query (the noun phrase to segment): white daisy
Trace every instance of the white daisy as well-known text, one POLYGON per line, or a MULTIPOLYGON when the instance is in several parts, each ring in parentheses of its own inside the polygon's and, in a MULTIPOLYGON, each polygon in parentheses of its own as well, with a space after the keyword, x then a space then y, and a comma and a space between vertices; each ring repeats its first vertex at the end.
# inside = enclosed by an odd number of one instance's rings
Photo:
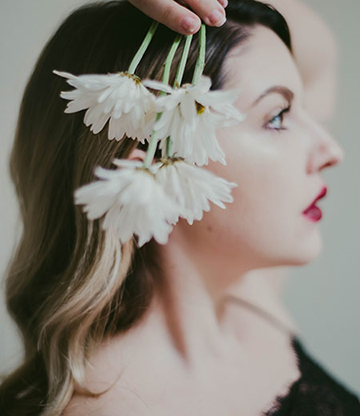
MULTIPOLYGON (((175 156, 183 157, 185 161, 191 164, 194 163, 200 166, 207 165, 209 162, 209 158, 215 161, 218 161, 224 165, 226 165, 225 154, 220 146, 215 133, 216 129, 222 126, 224 121, 222 117, 211 112, 208 107, 203 107, 199 104, 197 104, 199 114, 198 115, 195 120, 195 125, 192 131, 189 132, 184 129, 181 140, 175 140, 172 144, 171 150, 175 156), (188 137, 192 137, 192 141, 185 139, 188 137)), ((161 141, 159 146, 163 151, 163 157, 166 150, 166 141, 161 141)))
POLYGON ((231 194, 231 188, 239 186, 236 183, 228 181, 215 175, 210 171, 188 163, 181 158, 171 158, 167 159, 160 159, 165 163, 156 171, 156 179, 162 186, 167 194, 178 204, 180 212, 180 216, 186 219, 191 226, 194 220, 201 220, 203 216, 203 211, 210 211, 209 201, 224 209, 226 208, 223 202, 233 202, 233 198, 231 194))
POLYGON ((223 116, 222 119, 222 126, 229 126, 234 125, 240 122, 245 120, 246 115, 238 111, 233 105, 237 98, 241 90, 240 88, 235 89, 231 90, 218 90, 210 91, 211 83, 211 78, 203 76, 199 80, 202 84, 202 90, 206 92, 196 97, 196 101, 200 104, 206 108, 211 107, 212 110, 223 116))
POLYGON ((84 118, 84 122, 87 126, 91 126, 91 130, 95 135, 102 130, 109 119, 108 140, 115 138, 118 142, 123 138, 124 134, 143 143, 147 137, 151 135, 155 121, 156 116, 155 105, 155 96, 148 91, 137 76, 122 72, 111 74, 87 74, 76 76, 66 72, 62 72, 54 70, 53 72, 58 75, 66 78, 69 85, 75 87, 75 90, 61 92, 60 96, 65 99, 73 101, 68 103, 65 113, 73 113, 87 109, 84 118))
POLYGON ((171 137, 173 153, 191 163, 195 163, 200 166, 208 163, 208 158, 226 165, 225 156, 216 138, 215 130, 223 126, 230 126, 244 120, 245 116, 231 104, 236 100, 239 90, 225 91, 210 91, 211 79, 202 75, 196 85, 186 84, 179 88, 175 89, 166 84, 151 80, 144 80, 143 83, 146 87, 163 91, 170 95, 156 98, 157 111, 163 113, 160 119, 155 123, 154 128, 157 132, 157 137, 160 141, 159 148, 164 149, 162 155, 165 156, 166 142, 167 136, 171 137))
POLYGON ((122 243, 126 242, 135 234, 139 237, 138 244, 140 248, 153 237, 161 244, 167 244, 169 234, 172 230, 172 225, 179 220, 179 209, 174 201, 166 195, 163 188, 156 180, 155 174, 160 164, 151 165, 149 169, 144 168, 142 161, 123 159, 114 159, 113 163, 121 169, 109 170, 99 167, 95 168, 95 175, 101 180, 85 185, 75 191, 75 203, 85 205, 83 212, 87 212, 87 217, 91 220, 105 216, 101 226, 105 230, 111 228, 117 232, 122 243))

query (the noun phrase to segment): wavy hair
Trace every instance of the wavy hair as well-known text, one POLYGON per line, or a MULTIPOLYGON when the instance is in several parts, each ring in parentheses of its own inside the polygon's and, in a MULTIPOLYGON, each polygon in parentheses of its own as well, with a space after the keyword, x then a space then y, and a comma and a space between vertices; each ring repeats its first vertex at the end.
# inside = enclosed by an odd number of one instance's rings
MULTIPOLYGON (((122 246, 114 232, 101 230, 99 220, 88 221, 81 207, 74 205, 73 194, 75 189, 95 180, 94 170, 97 165, 110 169, 114 158, 127 158, 135 147, 146 150, 147 146, 127 137, 120 141, 108 140, 106 128, 95 136, 84 124, 82 112, 69 115, 64 113, 65 105, 59 93, 67 87, 66 81, 53 74, 54 69, 75 74, 102 74, 126 71, 153 20, 125 1, 110 1, 86 4, 72 12, 63 22, 46 43, 30 75, 21 101, 14 141, 9 163, 10 174, 18 198, 23 228, 21 238, 7 267, 5 281, 7 310, 19 329, 22 336, 24 355, 22 363, 10 374, 4 375, 0 387, 0 413, 4 416, 60 416, 72 396, 75 386, 87 394, 98 394, 87 390, 84 377, 88 357, 105 339, 126 331, 140 320, 149 306, 156 290, 160 292, 166 280, 156 253, 156 243, 152 240, 139 249, 134 238, 122 246)), ((207 46, 204 75, 211 77, 213 90, 222 88, 227 76, 223 69, 223 61, 233 48, 245 43, 255 25, 263 25, 274 31, 291 51, 290 33, 286 21, 272 6, 253 0, 230 0, 227 10, 227 23, 219 28, 207 27, 207 46)), ((136 73, 139 77, 161 80, 163 63, 176 34, 165 26, 160 25, 136 73)), ((195 34, 191 47, 183 82, 191 82, 197 56, 198 38, 195 34)), ((181 53, 180 47, 174 58, 170 81, 172 85, 181 53)), ((155 157, 161 156, 158 148, 155 157)))

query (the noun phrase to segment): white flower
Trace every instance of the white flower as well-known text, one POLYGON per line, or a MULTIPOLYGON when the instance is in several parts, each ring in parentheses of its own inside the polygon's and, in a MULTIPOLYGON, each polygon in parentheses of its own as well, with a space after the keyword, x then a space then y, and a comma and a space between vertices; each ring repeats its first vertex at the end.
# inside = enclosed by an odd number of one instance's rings
MULTIPOLYGON (((180 140, 175 140, 172 144, 171 151, 177 156, 182 157, 190 164, 195 163, 199 166, 207 165, 209 162, 209 158, 215 161, 218 161, 224 165, 226 165, 225 154, 219 144, 215 134, 215 131, 218 127, 223 125, 221 117, 211 112, 206 106, 199 110, 204 112, 197 116, 193 132, 189 133, 189 136, 186 136, 186 131, 180 140), (187 137, 192 137, 192 143, 190 140, 186 140, 187 137)), ((166 149, 165 145, 167 141, 161 141, 159 145, 161 149, 165 148, 164 153, 166 149)))
POLYGON ((162 159, 165 163, 156 171, 156 179, 163 187, 165 191, 179 206, 180 216, 186 219, 191 226, 194 220, 201 220, 203 216, 203 211, 210 211, 209 201, 224 209, 226 208, 223 202, 233 202, 233 198, 231 194, 231 188, 239 186, 236 183, 230 182, 213 174, 212 172, 197 166, 191 165, 180 158, 175 158, 171 159, 162 159))
POLYGON ((196 97, 196 101, 200 104, 205 107, 211 107, 211 109, 222 115, 222 126, 229 126, 234 125, 240 122, 245 120, 246 115, 238 111, 233 105, 236 100, 241 89, 239 88, 232 90, 218 90, 210 91, 211 83, 211 79, 208 77, 202 76, 199 81, 202 83, 202 90, 206 92, 196 97))
POLYGON ((138 244, 140 248, 153 237, 161 244, 167 244, 169 234, 172 230, 172 225, 179 220, 179 210, 175 202, 166 195, 162 186, 156 180, 155 173, 160 164, 151 165, 149 169, 144 169, 142 161, 123 159, 114 159, 113 163, 121 169, 109 170, 99 167, 95 169, 96 176, 102 180, 88 184, 75 191, 75 204, 85 204, 83 211, 87 213, 88 219, 93 220, 105 216, 102 226, 104 230, 111 228, 117 232, 122 243, 126 243, 135 233, 139 238, 138 244))
POLYGON ((169 95, 156 98, 156 110, 163 113, 159 120, 155 123, 154 128, 157 132, 156 136, 160 141, 159 147, 163 149, 162 156, 165 156, 166 142, 167 137, 171 136, 172 146, 172 152, 179 157, 183 157, 188 163, 195 163, 200 166, 208 163, 208 158, 226 165, 225 156, 216 138, 215 130, 220 127, 233 125, 244 120, 245 116, 231 104, 236 100, 239 90, 225 91, 210 91, 211 81, 209 77, 201 76, 196 85, 186 84, 179 88, 175 89, 166 84, 151 80, 144 80, 143 83, 146 87, 167 92, 169 95))
POLYGON ((66 72, 62 72, 54 70, 53 72, 58 75, 66 78, 69 85, 75 87, 75 90, 61 92, 60 96, 65 99, 73 101, 68 103, 65 113, 74 113, 82 110, 87 109, 84 119, 86 126, 91 126, 91 130, 95 135, 102 130, 109 119, 108 139, 111 140, 114 138, 118 141, 122 139, 125 134, 130 137, 144 143, 145 139, 151 135, 155 121, 156 116, 155 105, 155 96, 148 91, 137 76, 122 72, 111 74, 87 74, 76 76, 66 72))

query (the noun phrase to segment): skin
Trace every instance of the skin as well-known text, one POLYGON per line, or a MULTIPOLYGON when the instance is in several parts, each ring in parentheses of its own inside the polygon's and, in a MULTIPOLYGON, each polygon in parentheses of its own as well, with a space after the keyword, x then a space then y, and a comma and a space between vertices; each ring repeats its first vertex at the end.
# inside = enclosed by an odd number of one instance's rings
MULTIPOLYGON (((218 415, 259 414, 270 406, 277 395, 286 393, 286 388, 300 376, 288 334, 277 330, 256 314, 236 310, 222 301, 227 291, 250 272, 260 268, 307 264, 318 256, 322 248, 318 225, 303 217, 301 213, 310 204, 321 188, 323 169, 340 163, 344 156, 343 150, 306 108, 304 85, 296 63, 281 40, 269 29, 257 25, 244 50, 236 49, 224 64, 233 75, 225 89, 240 87, 242 91, 235 105, 248 118, 235 126, 219 129, 217 136, 226 155, 227 166, 212 161, 205 168, 226 179, 237 182, 239 186, 232 191, 235 200, 223 210, 215 205, 191 226, 184 220, 180 220, 173 230, 166 245, 160 245, 162 261, 169 287, 163 297, 156 297, 145 318, 128 332, 108 341, 93 355, 86 379, 91 389, 104 389, 121 376, 109 392, 97 399, 87 399, 75 393, 63 416, 82 415, 100 409, 104 414, 169 415, 197 414, 218 415), (284 118, 282 126, 288 130, 274 131, 281 126, 279 117, 273 119, 287 101, 277 93, 270 94, 254 107, 253 102, 272 85, 283 85, 294 93, 291 111, 284 118)), ((144 160, 145 153, 136 149, 129 158, 144 160)))

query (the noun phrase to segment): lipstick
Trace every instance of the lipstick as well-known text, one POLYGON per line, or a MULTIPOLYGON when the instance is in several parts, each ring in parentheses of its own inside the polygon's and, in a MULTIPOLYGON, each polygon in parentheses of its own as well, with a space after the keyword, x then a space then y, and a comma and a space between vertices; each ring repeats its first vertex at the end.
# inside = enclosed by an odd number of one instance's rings
POLYGON ((322 212, 319 207, 316 206, 316 202, 322 198, 327 194, 327 187, 325 186, 324 185, 318 195, 308 208, 307 208, 303 211, 303 215, 308 219, 314 222, 315 222, 319 221, 322 217, 322 212))

